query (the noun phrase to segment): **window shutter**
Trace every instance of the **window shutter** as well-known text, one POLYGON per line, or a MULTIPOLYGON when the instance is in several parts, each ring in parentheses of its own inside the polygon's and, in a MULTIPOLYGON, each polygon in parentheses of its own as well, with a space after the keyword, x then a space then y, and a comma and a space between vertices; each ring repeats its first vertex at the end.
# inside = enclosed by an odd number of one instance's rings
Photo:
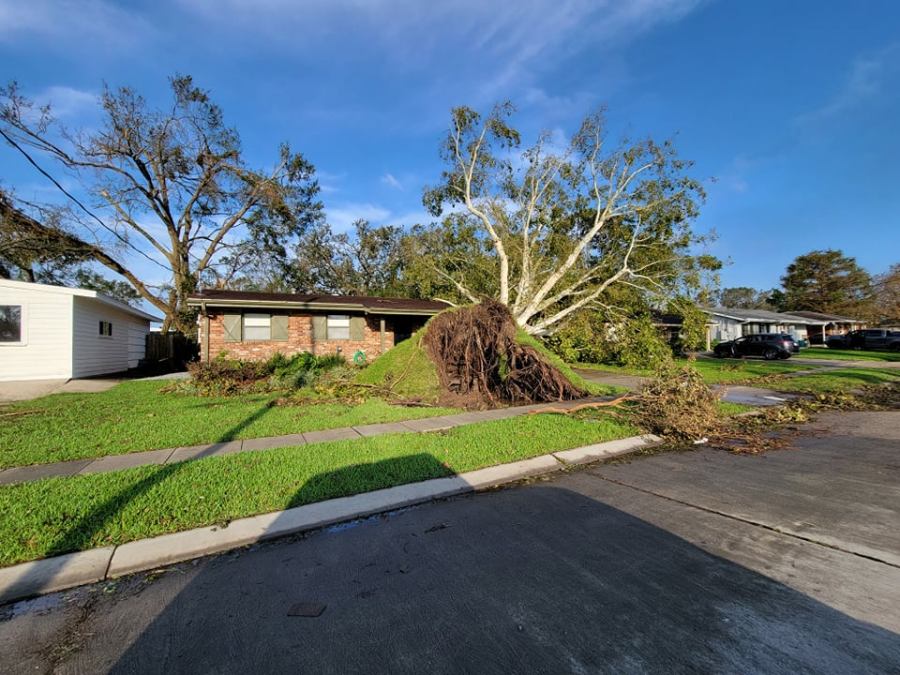
POLYGON ((274 341, 288 341, 289 337, 288 326, 288 315, 283 315, 273 314, 271 317, 271 339, 274 341))
POLYGON ((350 339, 354 341, 362 341, 364 337, 365 317, 359 316, 352 316, 350 319, 350 339))
POLYGON ((312 317, 313 325, 313 341, 325 341, 327 338, 327 318, 323 315, 315 315, 312 317))
POLYGON ((224 339, 225 342, 240 342, 242 338, 242 318, 240 314, 224 314, 223 317, 224 339))

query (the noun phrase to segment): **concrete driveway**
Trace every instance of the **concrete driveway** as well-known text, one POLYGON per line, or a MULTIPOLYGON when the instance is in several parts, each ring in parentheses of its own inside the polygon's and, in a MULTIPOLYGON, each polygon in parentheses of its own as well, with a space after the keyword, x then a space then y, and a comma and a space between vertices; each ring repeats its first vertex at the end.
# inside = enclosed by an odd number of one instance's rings
POLYGON ((897 673, 900 657, 900 412, 833 415, 796 440, 794 448, 758 456, 736 456, 713 450, 663 454, 599 466, 523 486, 444 501, 254 549, 174 567, 162 574, 136 576, 115 585, 91 587, 6 608, 0 627, 0 669, 4 672, 180 672, 451 673, 566 672, 897 673), (321 608, 318 618, 288 615, 321 608))
MULTIPOLYGON (((712 385, 712 389, 720 396, 723 401, 761 407, 779 405, 789 400, 797 398, 796 394, 785 393, 766 388, 737 385, 719 385, 712 385)), ((648 377, 635 376, 588 369, 575 369, 577 373, 587 380, 596 383, 623 387, 630 390, 637 390, 652 379, 648 377)))
POLYGON ((0 383, 0 403, 6 403, 33 399, 56 393, 93 393, 105 391, 119 383, 122 379, 112 378, 90 378, 88 379, 68 379, 8 381, 0 383))

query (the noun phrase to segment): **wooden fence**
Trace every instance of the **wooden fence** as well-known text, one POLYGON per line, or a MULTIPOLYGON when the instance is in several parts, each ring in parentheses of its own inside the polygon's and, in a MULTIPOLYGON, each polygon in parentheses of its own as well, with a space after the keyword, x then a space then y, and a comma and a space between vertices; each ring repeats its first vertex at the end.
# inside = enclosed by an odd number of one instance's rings
POLYGON ((141 367, 156 371, 169 372, 184 369, 187 363, 197 358, 199 351, 198 345, 195 341, 181 333, 173 332, 166 333, 150 332, 146 337, 145 357, 141 367))

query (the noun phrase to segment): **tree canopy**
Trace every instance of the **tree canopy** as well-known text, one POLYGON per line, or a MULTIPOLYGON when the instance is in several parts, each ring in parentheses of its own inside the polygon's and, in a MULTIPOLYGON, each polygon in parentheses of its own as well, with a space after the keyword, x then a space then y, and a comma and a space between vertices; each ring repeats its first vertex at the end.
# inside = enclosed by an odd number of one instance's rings
POLYGON ((772 302, 771 300, 773 292, 760 290, 750 287, 729 287, 721 289, 717 297, 719 305, 723 307, 746 309, 772 309, 772 302))
POLYGON ((876 276, 873 283, 876 312, 879 320, 900 323, 900 263, 896 263, 886 272, 876 276))
POLYGON ((851 315, 868 316, 872 306, 872 281, 870 275, 858 265, 855 259, 838 250, 816 250, 798 257, 790 264, 781 280, 784 291, 783 309, 790 311, 813 311, 839 315, 851 315))
POLYGON ((564 148, 555 147, 546 133, 525 150, 520 150, 520 133, 509 124, 513 108, 505 103, 485 117, 467 107, 455 108, 441 154, 446 166, 439 184, 425 191, 424 203, 434 216, 445 216, 440 224, 423 232, 421 260, 462 300, 474 301, 487 293, 509 307, 519 326, 531 333, 547 333, 581 309, 611 307, 616 287, 626 287, 642 295, 664 296, 699 284, 701 273, 718 270, 718 259, 691 253, 701 241, 690 228, 704 194, 699 182, 687 174, 691 163, 678 158, 670 142, 658 143, 650 139, 613 145, 607 141, 603 113, 591 114, 564 148))
POLYGON ((59 125, 48 106, 39 108, 21 95, 15 82, 0 91, 0 132, 8 144, 29 159, 65 196, 65 205, 56 208, 42 207, 45 216, 52 211, 54 217, 38 219, 32 213, 28 222, 30 236, 45 238, 48 248, 92 259, 125 278, 142 298, 165 315, 164 328, 175 327, 190 333, 193 329, 192 317, 185 300, 203 277, 216 277, 220 266, 238 269, 244 257, 259 249, 246 242, 267 242, 269 255, 287 254, 287 248, 304 230, 321 222, 322 210, 312 164, 285 144, 278 148, 268 169, 252 167, 246 162, 237 131, 226 125, 221 108, 188 75, 171 78, 171 102, 165 109, 154 109, 132 88, 104 89, 99 101, 103 119, 98 128, 72 132, 59 125), (77 179, 85 199, 64 188, 41 160, 77 179), (153 284, 133 266, 136 259, 156 270, 166 281, 153 284))

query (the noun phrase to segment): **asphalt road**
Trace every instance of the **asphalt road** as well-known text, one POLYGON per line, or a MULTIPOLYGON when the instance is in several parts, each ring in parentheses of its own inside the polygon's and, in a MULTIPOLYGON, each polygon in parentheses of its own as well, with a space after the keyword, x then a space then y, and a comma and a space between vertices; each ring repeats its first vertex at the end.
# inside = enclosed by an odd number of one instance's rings
POLYGON ((735 456, 712 450, 655 455, 599 466, 531 484, 432 504, 299 538, 175 567, 163 574, 134 576, 113 586, 100 585, 0 609, 0 668, 3 672, 232 673, 265 672, 354 673, 638 673, 645 672, 886 673, 900 669, 900 412, 844 414, 807 429, 791 449, 755 456, 735 456), (287 615, 299 602, 326 605, 317 619, 287 615))

